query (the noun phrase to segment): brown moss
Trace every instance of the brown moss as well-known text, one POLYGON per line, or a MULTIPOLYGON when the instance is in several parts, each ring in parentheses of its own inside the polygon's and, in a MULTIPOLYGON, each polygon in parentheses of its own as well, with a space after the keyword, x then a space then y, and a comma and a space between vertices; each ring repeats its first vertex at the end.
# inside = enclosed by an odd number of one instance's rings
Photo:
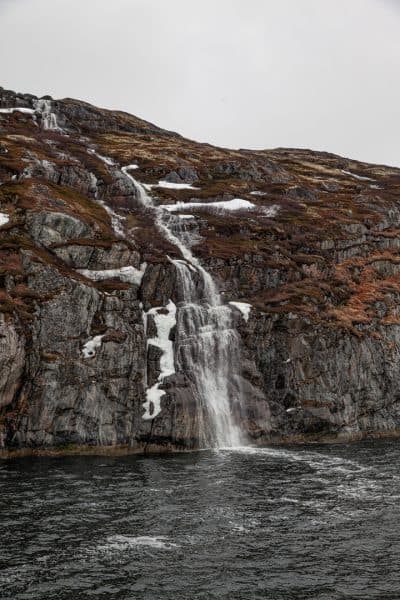
POLYGON ((44 362, 51 363, 58 362, 56 361, 60 360, 61 356, 58 352, 54 352, 44 351, 41 353, 41 357, 44 362))
POLYGON ((100 290, 104 292, 111 293, 115 291, 127 290, 131 288, 131 284, 123 282, 116 278, 115 279, 111 278, 112 279, 107 279, 97 282, 96 283, 96 287, 100 290))

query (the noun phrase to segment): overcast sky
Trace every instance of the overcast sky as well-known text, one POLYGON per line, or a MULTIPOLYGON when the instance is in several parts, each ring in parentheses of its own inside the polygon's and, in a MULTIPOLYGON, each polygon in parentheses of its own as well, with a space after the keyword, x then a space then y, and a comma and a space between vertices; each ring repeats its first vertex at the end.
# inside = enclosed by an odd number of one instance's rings
POLYGON ((75 97, 109 108, 122 109, 191 138, 229 147, 270 148, 280 146, 325 150, 366 161, 400 166, 400 0, 0 0, 0 28, 1 86, 42 95, 48 93, 55 97, 75 97))

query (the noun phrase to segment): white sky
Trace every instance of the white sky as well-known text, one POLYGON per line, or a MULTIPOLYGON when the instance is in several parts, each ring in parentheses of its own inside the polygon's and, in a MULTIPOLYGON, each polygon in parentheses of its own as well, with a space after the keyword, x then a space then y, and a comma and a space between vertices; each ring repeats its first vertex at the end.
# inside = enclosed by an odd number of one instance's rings
POLYGON ((400 166, 400 0, 0 0, 0 26, 1 86, 42 95, 80 98, 104 107, 125 110, 190 138, 230 147, 269 148, 280 146, 325 150, 362 160, 400 166))

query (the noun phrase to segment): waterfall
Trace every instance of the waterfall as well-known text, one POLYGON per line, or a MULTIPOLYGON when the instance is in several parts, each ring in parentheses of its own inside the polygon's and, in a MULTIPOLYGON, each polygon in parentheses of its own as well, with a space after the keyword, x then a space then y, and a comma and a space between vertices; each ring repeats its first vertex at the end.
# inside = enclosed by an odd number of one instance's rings
POLYGON ((137 165, 132 165, 122 168, 123 173, 134 183, 141 205, 155 211, 155 221, 158 228, 168 240, 180 250, 184 260, 172 260, 177 272, 179 302, 176 308, 176 330, 174 346, 174 359, 176 371, 185 373, 189 379, 192 392, 196 399, 198 409, 199 443, 201 447, 231 447, 243 445, 245 440, 239 425, 241 413, 240 364, 240 338, 234 326, 234 317, 231 307, 223 303, 211 275, 202 267, 190 248, 190 236, 181 219, 154 205, 144 185, 134 179, 128 171, 137 165))
POLYGON ((233 410, 240 412, 240 389, 237 376, 240 364, 239 337, 234 327, 232 311, 227 305, 223 305, 214 284, 203 277, 204 272, 198 271, 202 292, 199 296, 191 268, 182 261, 173 261, 176 267, 182 295, 182 302, 178 304, 175 346, 175 358, 178 371, 186 372, 191 380, 199 410, 199 440, 202 447, 229 447, 243 445, 242 433, 235 421, 233 410))
POLYGON ((36 101, 35 110, 41 114, 41 127, 45 130, 59 130, 56 114, 51 111, 51 101, 47 99, 40 99, 36 101))

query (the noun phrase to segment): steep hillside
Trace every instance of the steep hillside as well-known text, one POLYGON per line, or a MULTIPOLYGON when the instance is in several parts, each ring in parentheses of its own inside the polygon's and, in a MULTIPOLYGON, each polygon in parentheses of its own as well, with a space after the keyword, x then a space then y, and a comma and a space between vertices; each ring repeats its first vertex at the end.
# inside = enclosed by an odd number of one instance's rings
MULTIPOLYGON (((196 334, 211 323, 200 322, 209 299, 203 267, 218 285, 226 322, 225 331, 235 331, 227 345, 235 346, 237 372, 223 375, 231 379, 227 388, 234 419, 252 443, 361 438, 368 435, 395 435, 400 429, 400 169, 362 163, 326 153, 289 149, 259 151, 223 149, 191 141, 127 114, 100 109, 76 100, 41 99, 0 89, 0 450, 4 456, 17 452, 72 451, 101 447, 122 451, 185 450, 205 445, 200 433, 210 415, 198 396, 197 366, 205 358, 183 355, 193 333, 187 332, 187 306, 193 304, 183 288, 181 263, 190 275, 199 318, 196 334)), ((215 346, 215 365, 223 360, 215 346)))

